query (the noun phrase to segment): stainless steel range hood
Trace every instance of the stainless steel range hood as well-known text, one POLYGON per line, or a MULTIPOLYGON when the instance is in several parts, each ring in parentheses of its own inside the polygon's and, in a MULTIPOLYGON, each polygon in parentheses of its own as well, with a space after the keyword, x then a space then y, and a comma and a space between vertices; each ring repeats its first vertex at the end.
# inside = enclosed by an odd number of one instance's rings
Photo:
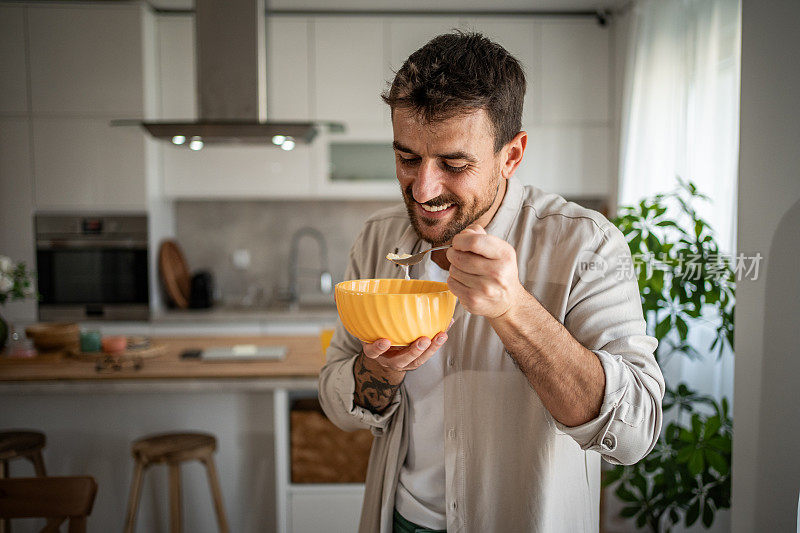
MULTIPOLYGON (((266 62, 265 7, 264 0, 196 0, 195 24, 196 28, 197 92, 200 119, 196 121, 142 122, 142 126, 154 137, 189 146, 193 140, 198 147, 205 143, 267 143, 271 145, 282 145, 286 139, 299 143, 309 143, 317 134, 317 124, 310 122, 268 122, 267 117, 266 94, 266 62)), ((289 149, 294 143, 282 146, 289 149)))

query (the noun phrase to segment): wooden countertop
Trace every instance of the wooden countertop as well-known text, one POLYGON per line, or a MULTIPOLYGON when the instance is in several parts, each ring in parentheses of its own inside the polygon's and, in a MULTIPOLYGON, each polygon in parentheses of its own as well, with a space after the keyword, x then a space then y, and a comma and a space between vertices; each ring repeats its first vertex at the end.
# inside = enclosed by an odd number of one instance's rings
POLYGON ((94 362, 77 360, 62 352, 41 353, 37 357, 28 359, 11 359, 0 356, 0 382, 84 380, 106 381, 111 380, 186 379, 232 378, 317 378, 323 362, 323 355, 319 336, 233 336, 229 337, 151 337, 152 343, 165 344, 167 353, 144 361, 142 368, 138 369, 127 367, 116 371, 112 370, 96 371, 94 362), (280 345, 289 348, 285 359, 278 361, 204 361, 193 359, 181 359, 180 355, 184 349, 218 346, 229 346, 236 344, 280 345))

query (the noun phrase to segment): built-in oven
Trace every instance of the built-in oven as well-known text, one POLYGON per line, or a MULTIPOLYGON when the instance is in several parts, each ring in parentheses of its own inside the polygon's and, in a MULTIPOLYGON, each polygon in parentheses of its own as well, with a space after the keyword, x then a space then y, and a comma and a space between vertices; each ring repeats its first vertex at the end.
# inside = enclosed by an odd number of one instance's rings
POLYGON ((48 321, 96 319, 103 320, 149 320, 148 228, 146 214, 120 214, 108 215, 39 213, 34 216, 36 240, 36 265, 38 290, 41 296, 39 303, 39 320, 48 321))

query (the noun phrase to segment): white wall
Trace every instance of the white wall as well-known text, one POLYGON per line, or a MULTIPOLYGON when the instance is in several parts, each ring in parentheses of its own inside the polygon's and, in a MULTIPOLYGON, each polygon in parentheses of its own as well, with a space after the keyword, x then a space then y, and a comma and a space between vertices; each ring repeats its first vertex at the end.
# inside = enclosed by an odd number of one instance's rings
POLYGON ((743 0, 742 23, 742 59, 738 250, 746 254, 761 252, 764 256, 761 273, 756 281, 740 282, 737 289, 734 441, 733 446, 733 532, 774 531, 794 531, 800 487, 800 396, 796 393, 800 370, 800 353, 796 332, 800 319, 800 278, 796 266, 800 250, 800 72, 796 58, 800 43, 800 4, 794 0, 743 0))

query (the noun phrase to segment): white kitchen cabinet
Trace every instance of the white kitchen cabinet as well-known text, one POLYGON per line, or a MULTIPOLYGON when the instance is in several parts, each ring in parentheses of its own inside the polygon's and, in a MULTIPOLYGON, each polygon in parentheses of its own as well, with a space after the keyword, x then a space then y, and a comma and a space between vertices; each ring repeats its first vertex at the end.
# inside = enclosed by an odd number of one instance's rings
POLYGON ((345 122, 346 126, 360 124, 390 125, 388 109, 380 97, 390 76, 390 71, 385 42, 386 19, 375 17, 316 17, 313 22, 314 42, 313 52, 314 62, 313 72, 314 102, 313 116, 320 120, 345 122))
MULTIPOLYGON (((33 218, 33 187, 30 162, 30 121, 23 117, 0 117, 0 254, 5 255, 16 261, 24 261, 29 268, 35 270, 35 256, 33 218)), ((3 316, 9 321, 35 321, 37 305, 33 299, 29 298, 21 301, 7 302, 3 309, 3 316)), ((17 323, 19 330, 21 325, 17 323)))
POLYGON ((164 190, 166 196, 172 198, 218 199, 222 198, 239 199, 274 198, 306 198, 311 196, 312 150, 308 145, 299 145, 289 152, 274 147, 259 145, 207 145, 198 152, 162 143, 164 190))
POLYGON ((109 115, 118 118, 140 118, 143 112, 143 97, 142 20, 144 5, 53 5, 27 6, 30 37, 30 66, 32 107, 34 115, 49 114, 109 115))
POLYGON ((364 493, 364 484, 347 484, 341 487, 334 486, 330 487, 320 486, 306 488, 295 485, 288 496, 289 522, 286 530, 296 533, 311 532, 350 533, 358 530, 364 493))
POLYGON ((611 153, 615 148, 611 138, 611 126, 537 126, 526 129, 529 137, 526 151, 521 164, 514 175, 524 183, 537 186, 547 191, 569 196, 597 196, 607 198, 612 190, 612 179, 610 169, 611 153))
POLYGON ((476 17, 468 19, 461 19, 459 27, 465 30, 480 32, 490 39, 500 44, 520 62, 526 76, 526 93, 523 108, 522 124, 524 128, 531 127, 541 112, 540 84, 541 58, 539 51, 540 29, 539 22, 532 18, 488 17, 476 17))
POLYGON ((574 20, 545 20, 540 22, 542 34, 541 47, 541 80, 542 123, 608 123, 610 114, 609 82, 610 78, 609 47, 609 28, 600 25, 593 19, 574 20))
POLYGON ((397 17, 388 19, 389 35, 389 58, 392 69, 399 69, 408 56, 420 48, 435 36, 448 32, 459 27, 459 18, 455 15, 449 16, 431 16, 397 17))
POLYGON ((276 490, 277 533, 302 533, 322 531, 334 533, 349 533, 358 530, 364 493, 364 484, 358 483, 324 484, 300 484, 291 482, 291 436, 290 418, 291 400, 295 398, 316 396, 316 391, 289 391, 285 389, 278 389, 274 393, 275 462, 276 490))
POLYGON ((28 112, 27 83, 27 75, 25 55, 24 8, 19 6, 0 5, 0 114, 7 115, 23 115, 28 112))
POLYGON ((145 139, 140 129, 133 127, 111 127, 107 118, 51 117, 53 118, 33 118, 33 138, 34 172, 36 206, 40 209, 60 209, 64 208, 142 210, 146 207, 145 176, 145 139))
POLYGON ((194 16, 190 14, 166 14, 157 17, 157 25, 158 95, 160 102, 160 115, 163 120, 195 120, 198 114, 197 109, 195 46, 195 29, 194 16))
POLYGON ((310 85, 310 59, 309 50, 310 19, 304 17, 281 16, 267 18, 266 34, 267 42, 267 116, 270 121, 294 121, 311 119, 311 99, 312 89, 310 85))

